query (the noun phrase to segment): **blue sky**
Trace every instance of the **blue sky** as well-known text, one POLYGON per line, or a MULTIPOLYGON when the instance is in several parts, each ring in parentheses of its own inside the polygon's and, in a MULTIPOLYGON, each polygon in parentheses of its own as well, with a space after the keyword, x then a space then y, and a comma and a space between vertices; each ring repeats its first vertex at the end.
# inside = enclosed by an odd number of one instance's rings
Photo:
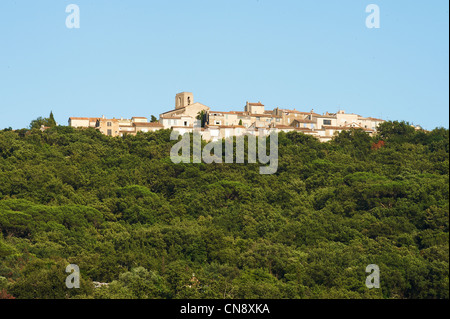
POLYGON ((391 120, 405 120, 429 129, 441 126, 449 128, 449 83, 448 2, 443 0, 423 1, 337 0, 222 0, 185 0, 181 1, 121 0, 0 0, 0 127, 24 128, 37 116, 47 116, 52 109, 58 123, 65 126, 70 116, 90 116, 124 117, 157 115, 174 107, 176 93, 184 91, 193 92, 195 101, 208 105, 214 110, 242 110, 246 101, 263 102, 269 110, 278 107, 319 112, 334 112, 341 108, 348 112, 391 120), (80 7, 81 29, 68 29, 65 24, 67 14, 64 9, 72 2, 80 7), (377 4, 381 12, 381 29, 366 29, 366 5, 377 4))

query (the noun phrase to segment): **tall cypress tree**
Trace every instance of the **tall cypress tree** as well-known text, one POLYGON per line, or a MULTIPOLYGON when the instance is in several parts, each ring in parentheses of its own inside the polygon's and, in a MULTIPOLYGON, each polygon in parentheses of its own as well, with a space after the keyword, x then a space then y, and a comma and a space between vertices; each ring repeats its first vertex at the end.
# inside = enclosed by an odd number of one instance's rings
POLYGON ((50 127, 56 126, 56 122, 54 118, 53 112, 51 111, 48 119, 47 120, 47 125, 50 127))

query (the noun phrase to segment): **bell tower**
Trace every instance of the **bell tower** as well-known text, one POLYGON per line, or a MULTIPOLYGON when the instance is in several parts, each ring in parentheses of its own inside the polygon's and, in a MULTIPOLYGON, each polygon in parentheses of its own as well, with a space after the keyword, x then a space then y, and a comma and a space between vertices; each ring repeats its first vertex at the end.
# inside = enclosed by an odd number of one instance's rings
POLYGON ((194 103, 193 94, 194 93, 187 92, 184 92, 176 94, 175 109, 178 109, 186 107, 194 103))

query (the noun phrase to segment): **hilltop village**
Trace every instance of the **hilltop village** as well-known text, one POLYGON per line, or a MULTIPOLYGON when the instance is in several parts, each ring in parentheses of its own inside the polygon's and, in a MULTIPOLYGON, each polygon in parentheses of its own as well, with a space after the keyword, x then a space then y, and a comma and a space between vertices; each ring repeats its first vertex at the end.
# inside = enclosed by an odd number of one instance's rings
POLYGON ((214 111, 204 104, 194 101, 193 93, 188 92, 176 93, 174 109, 161 114, 158 121, 149 122, 147 117, 132 117, 131 119, 98 117, 99 118, 79 117, 69 117, 69 126, 77 128, 85 128, 92 127, 109 136, 122 136, 126 134, 134 135, 140 132, 149 132, 164 129, 172 129, 177 131, 181 134, 193 132, 196 121, 200 120, 203 124, 200 132, 204 140, 213 141, 225 138, 247 134, 258 135, 263 131, 274 130, 280 132, 296 131, 316 137, 322 142, 330 141, 337 132, 354 128, 362 129, 371 135, 375 133, 378 125, 385 120, 371 117, 365 117, 340 110, 335 113, 316 114, 313 109, 308 112, 286 109, 276 108, 267 111, 261 102, 251 103, 247 101, 242 111, 214 111))

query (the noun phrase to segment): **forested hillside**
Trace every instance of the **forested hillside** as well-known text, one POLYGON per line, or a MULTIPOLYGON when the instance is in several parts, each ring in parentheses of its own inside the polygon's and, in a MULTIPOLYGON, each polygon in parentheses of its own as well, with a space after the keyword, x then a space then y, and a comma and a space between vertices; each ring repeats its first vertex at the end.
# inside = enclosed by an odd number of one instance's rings
POLYGON ((430 132, 416 131, 406 123, 386 122, 380 127, 379 136, 371 137, 358 130, 343 132, 330 143, 320 143, 315 138, 298 133, 279 134, 279 166, 276 175, 259 175, 260 164, 173 164, 169 156, 171 145, 169 130, 116 138, 107 137, 93 129, 81 130, 59 126, 42 132, 38 129, 0 132, 0 298, 354 298, 449 298, 449 130, 437 129, 430 132), (67 264, 77 264, 81 271, 81 289, 67 289, 65 284, 67 264), (381 289, 368 289, 365 285, 368 264, 378 264, 381 272, 381 289), (94 289, 93 281, 110 284, 94 289))

